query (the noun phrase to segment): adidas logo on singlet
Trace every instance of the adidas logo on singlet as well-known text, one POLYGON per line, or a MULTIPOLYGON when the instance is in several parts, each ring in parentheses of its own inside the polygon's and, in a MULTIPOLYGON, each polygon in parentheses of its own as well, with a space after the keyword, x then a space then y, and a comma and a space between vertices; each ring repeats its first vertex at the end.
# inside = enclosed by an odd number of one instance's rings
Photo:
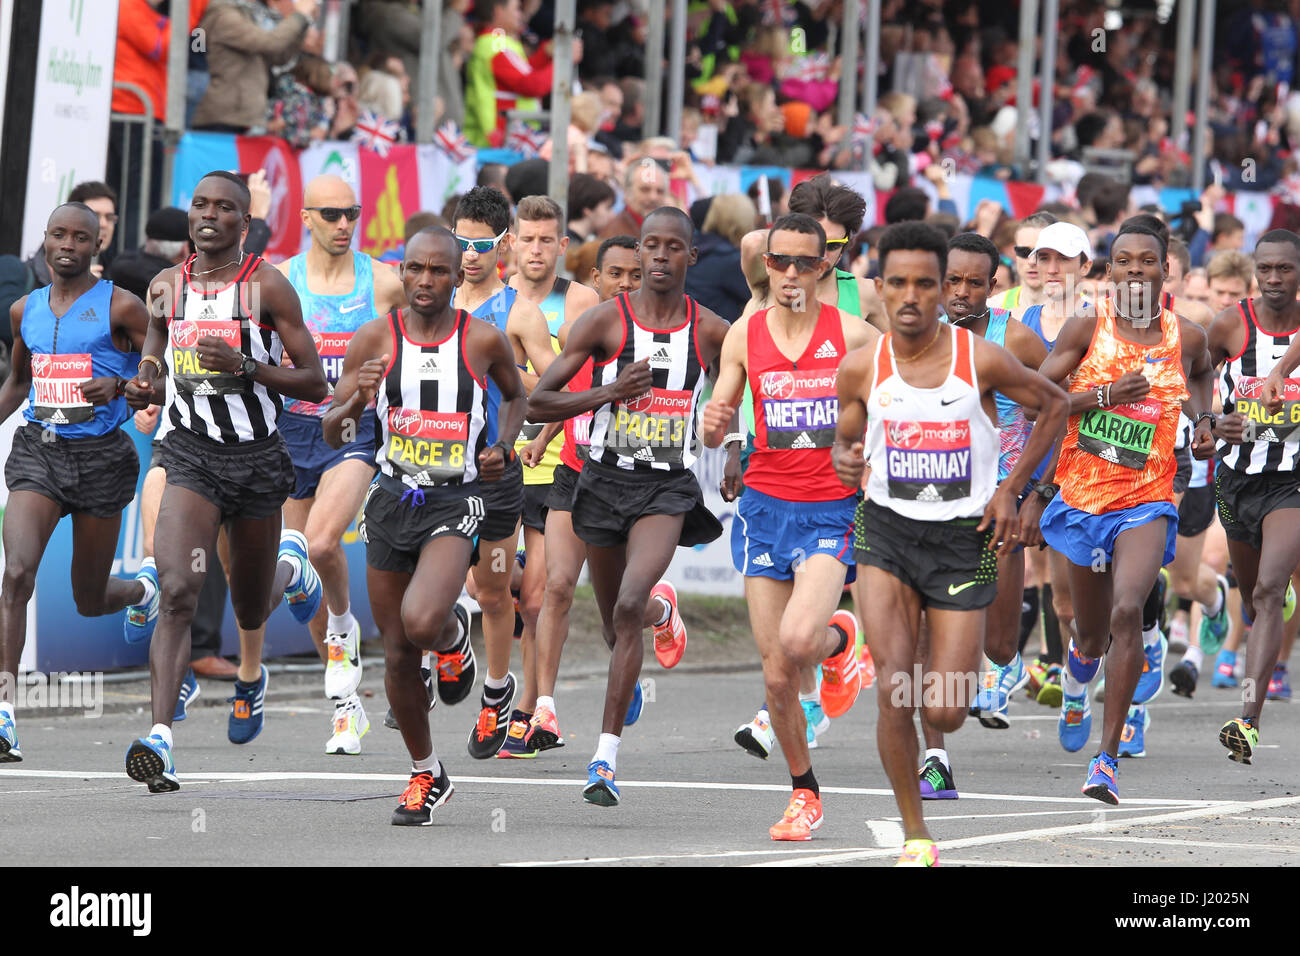
POLYGON ((88 321, 97 321, 98 317, 93 307, 91 307, 83 311, 78 317, 79 320, 88 321))
POLYGON ((815 444, 806 432, 801 432, 798 436, 792 443, 791 449, 807 449, 816 448, 815 444))
POLYGON ((424 470, 413 476, 416 482, 423 485, 430 485, 434 484, 434 480, 426 470, 424 470))
POLYGON ((1259 436, 1258 440, 1264 442, 1277 442, 1278 438, 1275 432, 1272 428, 1266 430, 1259 436))
POLYGON ((199 320, 214 320, 218 318, 211 304, 207 304, 199 315, 199 320))
POLYGON ((943 500, 941 495, 937 488, 934 484, 928 484, 917 496, 916 500, 923 502, 937 502, 943 500))
POLYGON ((663 369, 670 368, 672 364, 671 356, 666 346, 662 347, 650 357, 650 367, 656 369, 663 369))
POLYGON ((61 410, 56 409, 52 416, 47 420, 52 424, 69 424, 68 420, 61 410))
POLYGON ((419 374, 438 374, 440 371, 440 366, 436 355, 430 355, 419 368, 419 374))
POLYGON ((649 446, 644 446, 635 453, 633 457, 636 460, 650 462, 654 462, 655 460, 654 454, 649 446))
POLYGON ((1118 463, 1119 460, 1117 450, 1112 446, 1108 446, 1102 453, 1100 456, 1103 459, 1113 463, 1118 463))
POLYGON ((839 356, 838 350, 827 339, 819 347, 813 356, 817 359, 830 358, 834 358, 839 356))
POLYGON ((195 396, 213 396, 217 394, 216 389, 212 386, 210 382, 204 381, 197 386, 192 394, 195 396))
POLYGON ((773 561, 768 553, 763 553, 753 558, 751 564, 757 567, 773 567, 773 561))

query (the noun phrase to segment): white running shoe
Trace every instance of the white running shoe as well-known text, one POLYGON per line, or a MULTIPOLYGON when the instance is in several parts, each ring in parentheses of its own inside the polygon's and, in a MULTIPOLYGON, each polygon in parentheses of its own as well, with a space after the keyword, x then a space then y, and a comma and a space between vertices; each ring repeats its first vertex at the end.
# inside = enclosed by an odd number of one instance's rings
POLYGON ((1169 654, 1180 655, 1186 651, 1189 645, 1190 630, 1188 621, 1175 614, 1170 621, 1169 627, 1168 648, 1169 654))
POLYGON ((354 618, 351 628, 346 632, 327 633, 325 640, 327 659, 325 671, 325 692, 328 699, 341 700, 355 694, 362 677, 362 668, 359 649, 361 632, 359 623, 354 618))
POLYGON ((354 694, 336 704, 333 719, 333 735, 326 744, 325 754, 359 755, 361 748, 360 740, 370 729, 369 722, 359 697, 354 694))
POLYGON ((774 738, 767 711, 760 711, 758 715, 750 722, 738 728, 734 736, 735 742, 747 752, 761 759, 766 759, 770 754, 774 745, 774 738))

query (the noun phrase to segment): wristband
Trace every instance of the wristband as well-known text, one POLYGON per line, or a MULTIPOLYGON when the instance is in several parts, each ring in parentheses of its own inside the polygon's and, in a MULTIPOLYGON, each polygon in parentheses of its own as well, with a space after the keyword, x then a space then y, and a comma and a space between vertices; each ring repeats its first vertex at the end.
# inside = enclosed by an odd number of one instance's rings
POLYGON ((160 376, 164 374, 164 365, 158 357, 151 355, 146 355, 142 357, 136 372, 143 367, 146 362, 151 363, 156 367, 156 374, 160 376))
POLYGON ((1106 386, 1098 385, 1096 388, 1096 402, 1098 408, 1105 408, 1106 404, 1104 398, 1106 386))
POLYGON ((501 449, 503 453, 503 459, 506 464, 511 463, 515 457, 515 452, 513 447, 504 442, 504 440, 500 440, 492 447, 497 447, 501 449))
POLYGON ((743 446, 746 442, 746 438, 745 434, 736 432, 727 434, 724 439, 722 445, 724 449, 729 445, 733 444, 739 444, 743 446))
POLYGON ((115 397, 120 397, 124 395, 127 380, 119 376, 115 376, 116 385, 115 386, 115 397))

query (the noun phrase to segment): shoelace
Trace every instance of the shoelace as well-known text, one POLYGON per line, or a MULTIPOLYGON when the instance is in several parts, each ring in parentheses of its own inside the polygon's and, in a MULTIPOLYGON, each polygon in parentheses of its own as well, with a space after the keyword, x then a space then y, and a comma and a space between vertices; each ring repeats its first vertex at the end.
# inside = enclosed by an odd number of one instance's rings
POLYGON ((498 721, 498 715, 496 709, 490 706, 484 706, 480 712, 476 724, 476 732, 480 743, 496 732, 498 721))
POLYGON ((458 678, 462 672, 465 656, 462 652, 452 652, 445 654, 438 653, 438 669, 443 677, 449 680, 458 678))
POLYGON ((434 785, 435 781, 430 772, 426 771, 412 776, 401 798, 403 805, 406 809, 415 810, 421 809, 434 785))
POLYGON ((407 488, 400 499, 402 504, 407 504, 409 499, 409 504, 412 509, 424 506, 425 502, 425 495, 421 488, 407 488))

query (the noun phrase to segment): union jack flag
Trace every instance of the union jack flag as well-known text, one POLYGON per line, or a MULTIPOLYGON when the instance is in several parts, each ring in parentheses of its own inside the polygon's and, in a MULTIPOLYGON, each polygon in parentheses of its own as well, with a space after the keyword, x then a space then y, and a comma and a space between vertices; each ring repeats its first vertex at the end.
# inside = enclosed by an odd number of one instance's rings
POLYGON ((459 164, 475 155, 475 149, 464 136, 458 126, 450 121, 436 131, 435 136, 435 143, 452 161, 459 164))
POLYGON ((506 142, 506 148, 522 153, 526 158, 536 157, 549 138, 548 134, 535 129, 524 123, 515 123, 509 130, 506 142))
POLYGON ((784 0, 763 0, 762 22, 764 26, 788 26, 794 23, 797 17, 796 12, 791 5, 784 0))
POLYGON ((827 80, 831 66, 830 56, 823 53, 815 53, 805 56, 795 58, 785 71, 784 79, 794 80, 806 82, 819 82, 827 80))
POLYGON ((400 124, 380 117, 372 111, 368 109, 363 111, 357 123, 352 137, 353 141, 383 157, 387 156, 390 149, 397 141, 400 130, 400 124))
POLYGON ((857 113, 851 132, 851 140, 860 142, 870 139, 874 136, 879 124, 875 118, 868 118, 865 114, 857 113))

